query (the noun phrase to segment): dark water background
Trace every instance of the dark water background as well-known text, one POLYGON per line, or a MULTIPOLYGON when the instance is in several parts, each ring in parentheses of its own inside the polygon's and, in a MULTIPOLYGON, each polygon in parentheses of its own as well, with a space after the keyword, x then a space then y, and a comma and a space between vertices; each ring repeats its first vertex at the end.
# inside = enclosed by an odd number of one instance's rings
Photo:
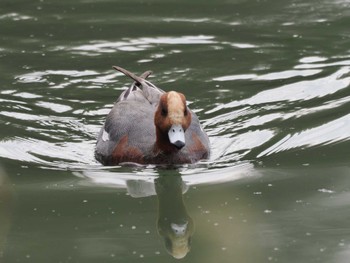
POLYGON ((0 262, 176 262, 165 246, 177 247, 177 255, 185 255, 189 247, 186 242, 191 238, 191 249, 182 262, 349 262, 350 254, 350 29, 350 2, 346 0, 259 0, 180 1, 42 0, 1 0, 0 7, 0 208, 0 262), (103 168, 94 160, 93 153, 96 135, 114 101, 131 81, 110 68, 119 65, 139 74, 150 68, 154 73, 150 80, 164 90, 175 90, 185 93, 192 109, 196 111, 210 137, 212 149, 211 159, 198 165, 169 170, 151 166, 140 168, 121 167, 103 168))

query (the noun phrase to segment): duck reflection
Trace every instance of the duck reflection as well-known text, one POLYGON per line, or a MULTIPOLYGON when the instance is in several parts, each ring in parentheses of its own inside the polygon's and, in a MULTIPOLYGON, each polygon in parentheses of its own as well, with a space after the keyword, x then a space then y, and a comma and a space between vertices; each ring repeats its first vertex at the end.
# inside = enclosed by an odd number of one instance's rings
POLYGON ((155 180, 155 188, 158 199, 158 217, 157 226, 159 234, 164 238, 167 251, 175 258, 180 259, 186 256, 190 249, 191 242, 191 238, 194 232, 194 224, 192 219, 188 214, 183 198, 183 193, 187 190, 181 176, 161 176, 155 180))
POLYGON ((118 174, 102 172, 84 172, 84 177, 90 178, 95 182, 101 183, 110 187, 126 188, 128 194, 134 198, 143 198, 156 195, 158 200, 157 223, 157 229, 160 236, 164 238, 165 247, 169 254, 178 259, 184 258, 190 250, 192 237, 194 232, 194 223, 187 211, 184 201, 183 195, 189 188, 183 180, 180 173, 175 170, 160 169, 151 176, 145 176, 145 174, 138 176, 127 174, 118 173, 118 174))

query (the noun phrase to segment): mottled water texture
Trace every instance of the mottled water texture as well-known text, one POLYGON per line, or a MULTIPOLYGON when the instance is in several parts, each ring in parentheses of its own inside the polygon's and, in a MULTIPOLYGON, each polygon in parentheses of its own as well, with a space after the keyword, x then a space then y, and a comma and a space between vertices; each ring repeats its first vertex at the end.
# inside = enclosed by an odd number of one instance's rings
POLYGON ((350 254, 350 181, 349 177, 350 167, 350 1, 282 0, 175 1, 47 0, 3 0, 0 5, 0 65, 1 73, 0 96, 0 262, 172 262, 177 258, 184 262, 348 262, 350 254), (212 154, 210 159, 194 165, 186 165, 170 169, 156 166, 124 167, 103 167, 93 158, 96 136, 115 100, 130 83, 129 79, 111 69, 112 65, 118 65, 139 74, 149 69, 155 73, 148 79, 165 91, 174 90, 184 93, 210 137, 212 154))

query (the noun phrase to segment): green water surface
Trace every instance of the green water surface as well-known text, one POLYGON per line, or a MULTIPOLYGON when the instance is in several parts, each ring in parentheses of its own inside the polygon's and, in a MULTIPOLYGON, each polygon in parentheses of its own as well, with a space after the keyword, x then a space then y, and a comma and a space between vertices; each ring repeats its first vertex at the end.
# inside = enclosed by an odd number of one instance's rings
POLYGON ((1 0, 0 8, 0 262, 202 262, 349 262, 350 254, 350 162, 350 1, 300 0, 255 0, 181 1, 41 0, 1 0), (149 80, 166 91, 176 90, 186 95, 189 105, 197 114, 210 138, 212 154, 210 159, 197 164, 168 169, 163 167, 103 167, 95 161, 93 154, 96 136, 115 100, 130 83, 128 78, 112 70, 112 65, 118 65, 138 74, 150 69, 154 72, 149 80))

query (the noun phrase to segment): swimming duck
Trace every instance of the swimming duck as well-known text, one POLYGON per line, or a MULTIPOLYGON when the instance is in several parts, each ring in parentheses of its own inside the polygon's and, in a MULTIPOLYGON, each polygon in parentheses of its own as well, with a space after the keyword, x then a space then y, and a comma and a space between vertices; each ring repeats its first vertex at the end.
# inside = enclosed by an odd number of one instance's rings
POLYGON ((138 76, 120 67, 113 66, 113 68, 129 77, 134 81, 131 86, 120 95, 113 107, 107 116, 105 122, 98 135, 95 152, 96 159, 104 165, 114 165, 124 163, 153 164, 177 164, 194 163, 202 159, 208 159, 210 152, 208 136, 203 129, 195 113, 188 108, 185 96, 181 93, 174 91, 166 92, 158 88, 146 79, 153 72, 147 71, 138 76))

